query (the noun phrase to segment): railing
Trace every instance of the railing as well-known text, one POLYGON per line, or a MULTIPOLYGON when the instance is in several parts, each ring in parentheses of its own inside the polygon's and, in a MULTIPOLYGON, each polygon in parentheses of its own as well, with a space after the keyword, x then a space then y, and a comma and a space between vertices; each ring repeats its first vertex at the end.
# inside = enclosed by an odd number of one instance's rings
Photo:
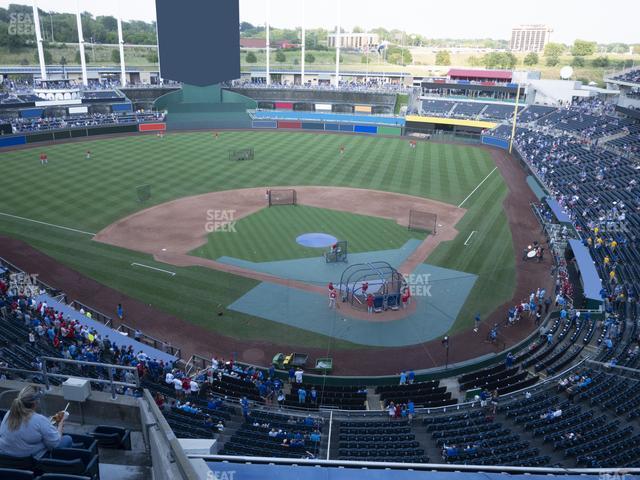
MULTIPOLYGON (((299 467, 326 467, 368 469, 400 470, 404 471, 478 472, 521 474, 552 474, 561 475, 572 474, 576 475, 583 474, 598 475, 602 478, 608 478, 607 475, 614 475, 618 478, 623 478, 625 474, 640 474, 640 468, 567 468, 545 467, 520 467, 512 466, 448 464, 379 462, 332 460, 294 459, 289 458, 213 455, 187 454, 190 459, 202 459, 207 462, 242 463, 276 465, 289 465, 299 467)), ((393 478, 390 474, 389 478, 393 478)))
POLYGON ((172 346, 170 342, 165 342, 150 336, 136 329, 125 324, 120 324, 116 330, 129 336, 140 342, 174 356, 180 359, 181 351, 179 348, 172 346))
POLYGON ((77 300, 73 300, 69 305, 76 310, 83 310, 91 313, 91 319, 96 320, 102 323, 108 327, 112 327, 113 321, 112 317, 102 313, 97 310, 82 303, 77 300))
POLYGON ((112 398, 116 399, 116 386, 120 386, 130 388, 140 388, 140 380, 137 369, 133 367, 102 363, 72 360, 54 357, 41 357, 42 362, 42 366, 41 370, 31 370, 0 366, 0 372, 4 372, 15 373, 21 375, 25 375, 33 380, 41 380, 37 377, 42 376, 41 381, 48 391, 51 387, 51 379, 54 378, 66 379, 71 378, 85 378, 93 383, 106 384, 110 386, 112 398), (105 379, 88 377, 82 377, 77 375, 53 373, 48 370, 47 362, 69 364, 79 366, 86 366, 105 369, 108 373, 109 378, 105 379), (133 372, 135 381, 133 383, 114 380, 114 374, 116 370, 120 370, 133 372))

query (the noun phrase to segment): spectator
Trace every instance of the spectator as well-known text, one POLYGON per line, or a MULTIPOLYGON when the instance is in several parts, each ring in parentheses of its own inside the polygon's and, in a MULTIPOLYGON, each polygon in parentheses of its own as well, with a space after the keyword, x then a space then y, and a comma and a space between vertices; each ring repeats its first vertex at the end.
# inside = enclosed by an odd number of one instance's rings
POLYGON ((53 425, 50 419, 36 413, 42 394, 30 385, 23 388, 13 401, 9 411, 5 415, 0 426, 0 453, 7 455, 19 457, 26 457, 33 456, 37 458, 43 457, 47 451, 57 448, 70 448, 73 444, 71 437, 62 433, 66 417, 64 412, 58 412, 54 417, 57 425, 53 425))

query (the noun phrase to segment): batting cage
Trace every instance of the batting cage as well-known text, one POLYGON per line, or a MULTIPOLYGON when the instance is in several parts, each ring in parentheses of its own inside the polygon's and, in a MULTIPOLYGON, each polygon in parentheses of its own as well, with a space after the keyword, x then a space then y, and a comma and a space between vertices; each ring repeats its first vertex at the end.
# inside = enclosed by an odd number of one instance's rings
POLYGON ((297 195, 296 190, 292 189, 278 189, 274 190, 268 190, 268 199, 269 207, 273 206, 282 205, 297 205, 297 195))
POLYGON ((408 229, 411 230, 427 232, 434 234, 436 234, 437 230, 437 214, 434 213, 416 210, 410 210, 409 215, 409 220, 408 229))
POLYGON ((254 160, 254 148, 245 148, 243 149, 233 150, 229 151, 229 156, 230 160, 236 161, 249 160, 254 160))
POLYGON ((342 301, 350 303, 352 307, 363 310, 368 308, 367 301, 368 295, 372 296, 374 311, 379 312, 387 310, 398 310, 401 304, 401 297, 403 290, 408 286, 404 276, 387 262, 383 261, 376 261, 367 263, 355 264, 345 269, 342 274, 339 287, 342 297, 342 301))
POLYGON ((143 184, 145 185, 140 185, 136 187, 136 194, 138 202, 143 203, 147 201, 151 198, 151 185, 149 184, 143 184))

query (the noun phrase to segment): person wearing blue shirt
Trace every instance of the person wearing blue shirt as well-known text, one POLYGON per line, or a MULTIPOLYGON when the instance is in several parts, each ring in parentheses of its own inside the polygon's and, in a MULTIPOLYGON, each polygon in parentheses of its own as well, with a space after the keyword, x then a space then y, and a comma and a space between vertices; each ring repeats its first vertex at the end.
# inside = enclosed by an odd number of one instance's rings
POLYGON ((305 389, 302 387, 300 387, 298 391, 298 397, 299 403, 304 404, 306 401, 306 397, 307 393, 305 389))
POLYGON ((407 378, 406 373, 405 371, 402 371, 400 375, 400 380, 399 384, 401 385, 405 385, 406 383, 407 378))
POLYGON ((408 374, 408 382, 409 384, 413 384, 415 380, 415 373, 412 369, 408 374))

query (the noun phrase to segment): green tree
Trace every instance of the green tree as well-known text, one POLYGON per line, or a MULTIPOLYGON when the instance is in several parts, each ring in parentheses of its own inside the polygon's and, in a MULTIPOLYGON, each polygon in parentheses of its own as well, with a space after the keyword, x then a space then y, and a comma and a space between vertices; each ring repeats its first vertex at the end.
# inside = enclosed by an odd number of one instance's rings
POLYGON ((387 61, 390 63, 400 65, 404 65, 412 63, 412 56, 408 49, 400 47, 396 45, 389 45, 387 48, 386 55, 387 61))
POLYGON ((249 52, 246 54, 245 61, 248 63, 255 63, 257 62, 257 58, 255 54, 253 52, 249 52))
POLYGON ((557 43, 550 42, 545 46, 544 51, 544 55, 546 58, 546 66, 555 66, 559 64, 560 56, 565 52, 565 46, 561 44, 557 43))
POLYGON ((624 54, 629 52, 630 50, 630 45, 623 43, 613 43, 606 46, 606 51, 612 53, 624 54))
POLYGON ((605 68, 609 66, 610 62, 609 58, 606 56, 600 56, 592 60, 592 66, 596 68, 605 68))
POLYGON ((558 65, 560 62, 559 58, 551 56, 546 58, 545 63, 546 66, 554 67, 558 65))
POLYGON ((282 63, 286 62, 286 57, 284 53, 282 51, 278 50, 276 53, 275 58, 276 62, 282 63))
POLYGON ((579 56, 574 56, 572 60, 571 65, 575 67, 584 67, 585 65, 585 60, 583 57, 579 56))
POLYGON ((518 58, 513 53, 509 52, 505 52, 504 54, 503 52, 503 59, 502 68, 511 69, 512 69, 516 66, 518 62, 518 58))
POLYGON ((308 52, 306 52, 305 55, 305 62, 308 63, 314 63, 315 61, 315 57, 312 53, 308 52))
POLYGON ((451 65, 451 61, 450 52, 446 50, 441 50, 436 53, 435 62, 436 65, 445 66, 451 65))
POLYGON ((118 49, 112 49, 111 54, 111 61, 114 63, 120 63, 120 53, 118 49))
POLYGON ((524 65, 529 66, 533 66, 538 64, 539 62, 539 57, 537 53, 535 52, 530 52, 524 57, 523 61, 524 65))
POLYGON ((577 39, 575 40, 571 50, 572 55, 578 57, 593 55, 595 53, 597 44, 595 42, 591 42, 577 39))
POLYGON ((483 56, 482 60, 484 65, 488 68, 497 68, 510 69, 514 68, 517 63, 517 57, 513 54, 509 52, 491 52, 483 56))

